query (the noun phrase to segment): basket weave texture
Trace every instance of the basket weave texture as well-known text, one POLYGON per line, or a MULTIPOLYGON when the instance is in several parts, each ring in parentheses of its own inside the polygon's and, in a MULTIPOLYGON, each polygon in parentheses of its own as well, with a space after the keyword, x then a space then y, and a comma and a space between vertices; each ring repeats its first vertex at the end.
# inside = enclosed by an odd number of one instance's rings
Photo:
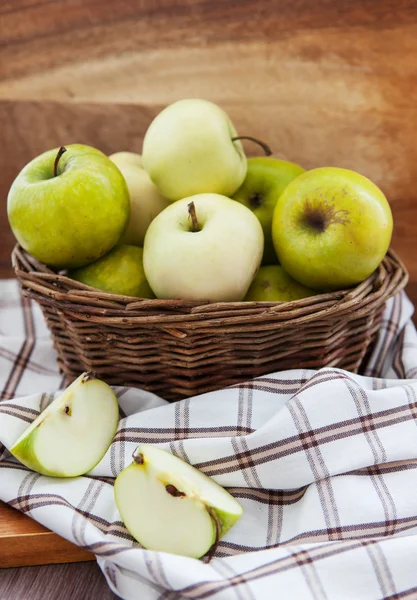
POLYGON ((217 389, 275 371, 296 368, 318 368, 330 366, 358 372, 375 339, 386 300, 403 289, 408 279, 407 270, 393 251, 389 251, 379 268, 361 284, 352 289, 317 295, 293 302, 266 303, 248 302, 207 303, 175 300, 141 299, 104 293, 55 272, 36 260, 17 245, 13 250, 12 263, 23 293, 40 304, 58 354, 58 364, 70 381, 85 370, 92 370, 110 384, 140 387, 154 392, 171 401, 217 389))

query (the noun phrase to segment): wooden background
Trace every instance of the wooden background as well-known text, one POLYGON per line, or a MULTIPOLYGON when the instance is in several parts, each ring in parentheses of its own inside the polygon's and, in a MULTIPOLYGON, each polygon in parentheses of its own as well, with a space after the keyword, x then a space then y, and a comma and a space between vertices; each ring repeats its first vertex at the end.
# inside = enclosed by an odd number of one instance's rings
MULTIPOLYGON (((405 0, 2 0, 0 7, 0 277, 12 276, 9 257, 14 240, 7 225, 6 198, 11 182, 26 162, 41 152, 60 145, 78 142, 92 144, 109 153, 120 150, 140 151, 142 138, 152 117, 166 104, 185 97, 203 97, 217 102, 228 111, 241 134, 251 134, 266 140, 278 154, 309 168, 322 165, 336 165, 357 170, 377 182, 391 201, 395 222, 394 245, 410 270, 409 295, 417 303, 417 259, 414 249, 417 214, 417 1, 405 0)), ((28 574, 24 580, 32 590, 32 600, 43 597, 45 586, 36 591, 28 574)), ((41 567, 43 581, 49 581, 53 567, 41 567)), ((94 565, 87 568, 84 581, 86 586, 94 565)), ((105 598, 106 588, 102 582, 101 597, 105 598)), ((20 519, 13 520, 18 532, 20 519)), ((12 525, 11 510, 6 521, 12 525)), ((72 596, 63 592, 63 600, 72 596)))
POLYGON ((411 271, 410 296, 417 302, 417 259, 413 250, 417 216, 417 1, 406 0, 202 0, 3 0, 0 7, 0 234, 3 247, 0 276, 10 275, 8 255, 14 241, 7 227, 5 207, 8 188, 21 167, 35 155, 54 146, 76 142, 91 143, 106 152, 128 149, 140 151, 142 138, 152 117, 166 104, 184 97, 203 97, 219 103, 229 112, 240 132, 264 138, 276 152, 307 167, 335 165, 356 169, 378 183, 390 199, 395 219, 394 245, 411 271))

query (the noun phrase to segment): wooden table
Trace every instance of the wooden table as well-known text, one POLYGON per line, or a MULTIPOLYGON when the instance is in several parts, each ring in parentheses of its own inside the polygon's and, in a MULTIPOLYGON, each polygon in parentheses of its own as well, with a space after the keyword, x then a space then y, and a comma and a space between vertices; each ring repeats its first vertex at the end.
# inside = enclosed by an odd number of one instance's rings
MULTIPOLYGON (((108 0, 61 0, 57 3, 40 0, 3 0, 0 13, 0 277, 12 277, 9 257, 14 241, 7 224, 6 195, 12 181, 24 164, 41 152, 71 142, 89 143, 108 153, 120 150, 140 151, 142 139, 152 117, 166 104, 182 97, 203 97, 219 103, 228 111, 241 134, 252 134, 268 142, 276 153, 309 168, 322 165, 335 165, 358 170, 381 186, 392 206, 395 222, 394 246, 410 270, 409 296, 417 303, 417 257, 415 251, 417 208, 416 163, 417 106, 415 88, 417 45, 417 4, 412 0, 267 0, 231 2, 224 0, 156 0, 112 2, 108 0)), ((113 598, 93 562, 74 565, 7 569, 0 572, 0 599, 5 600, 29 597, 33 600, 52 598, 59 586, 61 598, 113 598)), ((63 541, 31 522, 31 531, 42 531, 41 561, 59 557, 63 541)), ((21 516, 17 523, 28 523, 27 517, 21 516)))

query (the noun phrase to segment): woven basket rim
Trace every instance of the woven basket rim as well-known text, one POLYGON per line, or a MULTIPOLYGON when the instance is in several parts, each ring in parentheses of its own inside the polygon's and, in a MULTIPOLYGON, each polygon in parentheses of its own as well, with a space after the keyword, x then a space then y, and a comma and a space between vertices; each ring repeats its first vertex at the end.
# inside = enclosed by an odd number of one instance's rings
POLYGON ((106 293, 71 279, 60 273, 55 272, 25 251, 20 245, 16 244, 12 253, 12 263, 15 274, 22 286, 24 294, 43 304, 49 304, 75 318, 98 323, 110 323, 124 327, 143 322, 150 323, 160 323, 161 319, 173 326, 187 322, 207 320, 211 324, 246 325, 272 321, 277 325, 290 319, 300 323, 314 319, 348 317, 350 313, 356 317, 368 314, 375 310, 404 288, 408 281, 408 271, 398 256, 391 248, 374 273, 361 283, 353 288, 327 293, 323 293, 299 300, 286 302, 255 302, 251 301, 231 302, 218 302, 148 299, 135 298, 106 293))
POLYGON ((92 288, 53 271, 35 259, 17 245, 12 254, 12 263, 24 296, 32 299, 40 305, 57 352, 59 369, 71 380, 84 370, 92 370, 110 384, 141 387, 172 401, 232 385, 279 370, 302 368, 338 367, 357 373, 375 341, 387 300, 404 288, 408 279, 407 270, 394 252, 390 251, 376 271, 362 283, 350 289, 314 296, 297 301, 268 303, 252 302, 215 303, 141 299, 108 294, 92 288))

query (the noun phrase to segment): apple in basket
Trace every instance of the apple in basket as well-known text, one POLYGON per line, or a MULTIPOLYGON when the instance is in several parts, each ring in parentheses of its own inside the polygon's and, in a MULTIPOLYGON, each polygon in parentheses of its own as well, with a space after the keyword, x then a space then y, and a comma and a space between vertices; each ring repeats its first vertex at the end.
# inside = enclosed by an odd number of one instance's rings
POLYGON ((378 266, 387 252, 392 235, 393 221, 390 207, 382 191, 366 177, 347 169, 324 167, 305 172, 290 183, 279 198, 275 208, 272 229, 273 242, 280 263, 288 274, 305 286, 320 291, 329 291, 350 287, 366 279, 378 266))
POLYGON ((148 549, 198 558, 207 553, 230 529, 242 515, 242 507, 227 491, 207 476, 192 466, 173 455, 159 448, 144 444, 134 453, 134 462, 118 475, 114 487, 115 501, 123 521, 133 537, 148 549))
POLYGON ((89 373, 83 373, 37 417, 16 441, 10 449, 11 454, 27 467, 44 475, 55 477, 75 477, 86 473, 99 463, 109 447, 117 429, 119 417, 118 400, 112 388, 89 373))
POLYGON ((277 259, 272 240, 272 222, 275 207, 279 197, 289 183, 305 171, 302 167, 294 163, 269 156, 249 158, 246 177, 240 188, 233 194, 233 199, 237 200, 252 210, 259 220, 263 229, 265 242, 263 259, 262 263, 267 265, 276 263, 277 259))
POLYGON ((243 299, 259 267, 263 252, 263 232, 259 221, 251 211, 240 203, 218 194, 200 194, 175 202, 158 215, 151 223, 145 237, 143 261, 146 277, 152 289, 158 298, 210 301, 239 301, 243 299))
POLYGON ((109 293, 144 298, 153 298, 155 297, 146 279, 143 267, 143 249, 139 247, 130 245, 118 245, 105 255, 93 263, 69 272, 68 276, 76 280, 92 287, 109 293))
POLYGON ((11 186, 8 197, 8 216, 11 228, 20 245, 37 259, 53 267, 66 268, 76 268, 94 261, 110 250, 119 240, 128 222, 130 207, 128 190, 124 178, 115 164, 100 151, 85 145, 74 144, 43 153, 24 167, 11 186))
POLYGON ((245 301, 271 302, 282 301, 293 301, 317 294, 318 293, 300 284, 287 274, 280 265, 268 265, 260 268, 245 297, 245 301))
POLYGON ((233 194, 242 183, 246 175, 247 161, 241 143, 237 138, 237 133, 227 114, 219 107, 213 103, 202 99, 186 99, 171 104, 158 114, 149 127, 144 137, 142 157, 144 167, 162 195, 172 201, 178 200, 196 194, 210 192, 222 194, 226 196, 233 194))
POLYGON ((120 243, 137 245, 142 247, 146 231, 150 223, 156 215, 160 213, 169 203, 160 193, 143 167, 141 155, 130 152, 119 152, 109 156, 110 160, 118 167, 125 179, 129 191, 130 199, 130 219, 126 230, 120 243))

